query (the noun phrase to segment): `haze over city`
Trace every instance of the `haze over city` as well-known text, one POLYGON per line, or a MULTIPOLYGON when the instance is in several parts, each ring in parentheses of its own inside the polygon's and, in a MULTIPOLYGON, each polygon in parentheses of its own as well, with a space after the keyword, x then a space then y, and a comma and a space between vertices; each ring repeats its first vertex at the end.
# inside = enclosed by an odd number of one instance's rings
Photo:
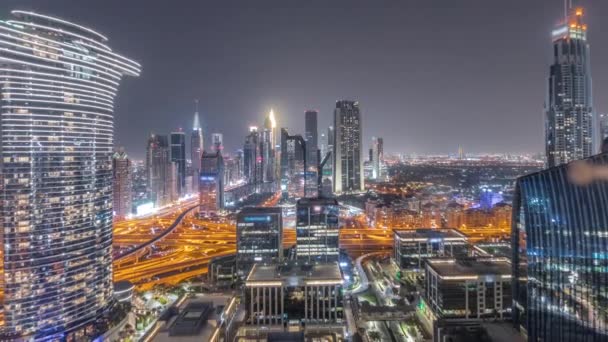
MULTIPOLYGON (((280 125, 302 131, 305 109, 318 109, 320 126, 329 125, 336 99, 355 99, 361 103, 366 146, 373 135, 385 136, 387 153, 456 153, 459 144, 468 152, 540 153, 543 149, 543 108, 547 84, 547 70, 550 59, 550 32, 563 13, 563 3, 557 0, 521 0, 499 1, 470 0, 448 1, 308 1, 304 4, 296 1, 221 1, 97 1, 84 3, 78 0, 5 0, 0 3, 0 14, 6 17, 11 9, 30 9, 66 18, 76 18, 108 36, 115 51, 127 54, 144 65, 141 79, 124 82, 116 102, 116 144, 124 146, 134 158, 143 159, 142 146, 150 131, 162 132, 191 126, 195 98, 200 99, 201 119, 207 132, 224 132, 228 152, 240 148, 239 138, 272 108, 276 111, 280 125), (245 124, 235 126, 235 119, 245 124)), ((588 8, 587 20, 591 28, 591 60, 598 61, 608 60, 607 29, 604 17, 608 10, 608 2, 600 0, 576 1, 588 8)), ((593 63, 596 112, 607 111, 608 67, 605 63, 593 63)))
POLYGON ((0 341, 121 342, 305 342, 608 342, 608 118, 606 92, 608 85, 608 31, 602 25, 608 15, 608 2, 602 0, 314 1, 149 1, 3 0, 0 11, 0 341))

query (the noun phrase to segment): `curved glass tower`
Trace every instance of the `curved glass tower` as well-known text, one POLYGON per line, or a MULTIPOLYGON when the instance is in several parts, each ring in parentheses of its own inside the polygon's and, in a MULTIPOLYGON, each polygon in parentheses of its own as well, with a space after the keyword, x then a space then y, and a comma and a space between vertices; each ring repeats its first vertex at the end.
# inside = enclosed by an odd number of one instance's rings
POLYGON ((529 341, 569 342, 573 341, 588 342, 608 341, 608 214, 608 154, 601 154, 573 163, 558 166, 518 179, 513 206, 512 244, 513 248, 513 315, 515 326, 525 331, 529 341))
POLYGON ((2 239, 2 323, 5 333, 37 339, 69 339, 89 328, 107 311, 112 301, 112 185, 113 101, 121 78, 126 75, 137 76, 140 72, 140 65, 115 53, 106 45, 107 38, 93 30, 56 18, 24 11, 12 11, 12 20, 0 21, 0 91, 1 173, 3 177, 1 193, 2 239))

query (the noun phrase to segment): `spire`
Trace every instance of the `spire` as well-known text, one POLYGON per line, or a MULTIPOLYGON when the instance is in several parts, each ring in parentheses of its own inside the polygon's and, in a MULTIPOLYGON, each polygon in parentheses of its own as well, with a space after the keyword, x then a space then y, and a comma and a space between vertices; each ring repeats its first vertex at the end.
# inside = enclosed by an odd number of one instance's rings
POLYGON ((199 100, 197 99, 195 99, 195 110, 194 117, 193 130, 200 130, 201 128, 199 118, 198 106, 199 100))

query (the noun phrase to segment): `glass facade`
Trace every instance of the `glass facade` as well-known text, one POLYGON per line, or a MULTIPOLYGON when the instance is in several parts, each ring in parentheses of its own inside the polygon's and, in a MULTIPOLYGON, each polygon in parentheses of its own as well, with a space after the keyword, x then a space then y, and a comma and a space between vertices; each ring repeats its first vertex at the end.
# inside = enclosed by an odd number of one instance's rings
POLYGON ((591 342, 608 340, 608 216, 608 154, 591 157, 585 160, 559 166, 520 178, 517 183, 514 204, 513 228, 512 232, 513 258, 514 319, 516 326, 526 331, 530 341, 578 341, 591 342))
POLYGON ((338 261, 339 253, 339 207, 338 203, 335 199, 321 198, 305 198, 298 200, 296 208, 296 253, 297 259, 308 263, 327 262, 333 262, 338 261))
POLYGON ((334 192, 339 193, 343 192, 364 191, 363 157, 362 156, 362 119, 358 102, 350 101, 337 101, 334 113, 334 137, 333 175, 334 192))
POLYGON ((282 208, 245 207, 237 214, 237 253, 236 258, 237 274, 241 277, 245 277, 249 272, 255 263, 267 263, 276 262, 282 259, 283 250, 282 247, 282 208))
POLYGON ((220 152, 212 153, 204 152, 202 156, 200 176, 199 177, 199 214, 204 216, 215 215, 218 211, 224 207, 224 164, 222 156, 220 152))
POLYGON ((2 196, 3 281, 2 288, 3 328, 8 333, 40 339, 58 340, 70 338, 70 332, 89 326, 107 310, 112 302, 112 199, 113 101, 120 81, 124 75, 137 76, 141 70, 138 64, 112 52, 105 37, 87 28, 59 19, 25 11, 12 11, 13 19, 0 22, 0 86, 2 98, 0 103, 2 150, 1 168, 3 177, 2 196))

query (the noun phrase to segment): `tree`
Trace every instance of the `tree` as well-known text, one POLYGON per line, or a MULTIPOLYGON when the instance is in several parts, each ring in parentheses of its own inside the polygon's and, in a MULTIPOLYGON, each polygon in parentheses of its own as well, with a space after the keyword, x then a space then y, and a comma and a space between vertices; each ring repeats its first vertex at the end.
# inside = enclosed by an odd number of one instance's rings
POLYGON ((381 335, 378 331, 374 330, 373 331, 369 331, 367 334, 369 338, 373 341, 381 341, 381 335))

